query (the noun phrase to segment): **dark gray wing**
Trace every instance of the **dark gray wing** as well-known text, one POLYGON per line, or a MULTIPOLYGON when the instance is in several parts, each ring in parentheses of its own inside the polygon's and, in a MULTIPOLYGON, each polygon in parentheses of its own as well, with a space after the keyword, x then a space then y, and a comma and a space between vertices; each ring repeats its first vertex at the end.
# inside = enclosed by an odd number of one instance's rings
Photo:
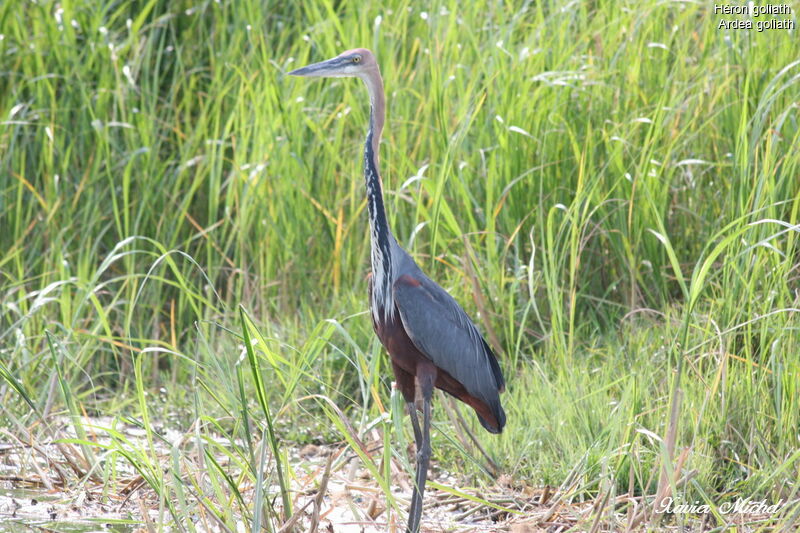
POLYGON ((461 383, 469 394, 481 400, 491 408, 502 429, 505 417, 497 394, 504 389, 504 380, 495 356, 464 310, 447 292, 420 272, 400 276, 393 284, 394 300, 407 334, 417 348, 432 360, 434 364, 461 383))

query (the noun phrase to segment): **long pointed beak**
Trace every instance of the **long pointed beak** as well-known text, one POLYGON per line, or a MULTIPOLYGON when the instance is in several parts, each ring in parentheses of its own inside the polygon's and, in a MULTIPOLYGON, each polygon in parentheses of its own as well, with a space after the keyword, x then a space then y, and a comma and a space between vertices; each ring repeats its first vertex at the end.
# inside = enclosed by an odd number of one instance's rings
POLYGON ((296 69, 288 73, 290 75, 304 77, 325 77, 341 75, 343 74, 342 68, 347 64, 347 60, 339 57, 334 58, 296 69))

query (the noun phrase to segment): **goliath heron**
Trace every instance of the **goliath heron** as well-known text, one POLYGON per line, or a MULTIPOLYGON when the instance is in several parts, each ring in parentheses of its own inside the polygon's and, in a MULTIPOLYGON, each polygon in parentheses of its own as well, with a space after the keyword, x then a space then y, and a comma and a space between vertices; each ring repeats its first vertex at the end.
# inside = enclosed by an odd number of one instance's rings
POLYGON ((423 273, 408 253, 399 246, 388 225, 382 193, 382 183, 378 168, 379 145, 385 117, 385 99, 382 78, 374 55, 366 48, 347 51, 332 59, 294 70, 289 75, 308 77, 359 77, 365 82, 369 95, 371 112, 364 153, 364 169, 370 228, 372 274, 369 281, 370 310, 375 332, 390 355, 396 382, 406 402, 413 428, 416 445, 416 480, 413 490, 407 532, 419 532, 423 497, 430 455, 430 427, 432 390, 435 386, 474 408, 482 427, 492 433, 500 433, 505 425, 506 418, 498 396, 504 389, 504 379, 494 353, 460 305, 443 289, 423 273), (423 401, 423 424, 421 430, 416 411, 415 396, 418 385, 423 401))

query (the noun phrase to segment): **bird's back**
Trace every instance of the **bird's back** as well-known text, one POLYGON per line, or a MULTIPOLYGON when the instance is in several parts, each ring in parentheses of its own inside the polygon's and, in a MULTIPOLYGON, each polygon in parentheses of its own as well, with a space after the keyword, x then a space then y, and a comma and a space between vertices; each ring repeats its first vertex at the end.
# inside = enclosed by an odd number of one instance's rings
MULTIPOLYGON (((435 385, 474 408, 484 428, 493 433, 500 433, 505 423, 505 415, 499 397, 505 386, 504 379, 495 355, 472 321, 460 305, 442 288, 422 272, 407 252, 395 244, 392 256, 393 303, 399 315, 403 331, 420 354, 430 360, 440 372, 435 385)), ((387 345, 393 359, 404 354, 393 354, 387 345)))

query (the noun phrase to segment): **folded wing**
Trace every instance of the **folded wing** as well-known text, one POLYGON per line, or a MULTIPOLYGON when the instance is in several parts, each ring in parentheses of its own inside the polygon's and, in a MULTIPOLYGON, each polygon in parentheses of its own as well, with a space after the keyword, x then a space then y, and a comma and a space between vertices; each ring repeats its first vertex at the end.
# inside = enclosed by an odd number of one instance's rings
POLYGON ((406 332, 416 347, 438 367, 462 384, 468 393, 488 406, 498 423, 496 428, 487 427, 485 421, 480 421, 489 430, 499 432, 505 423, 505 416, 498 395, 504 389, 505 383, 495 355, 461 306, 443 289, 421 272, 415 275, 407 274, 398 277, 393 286, 394 300, 406 332))

